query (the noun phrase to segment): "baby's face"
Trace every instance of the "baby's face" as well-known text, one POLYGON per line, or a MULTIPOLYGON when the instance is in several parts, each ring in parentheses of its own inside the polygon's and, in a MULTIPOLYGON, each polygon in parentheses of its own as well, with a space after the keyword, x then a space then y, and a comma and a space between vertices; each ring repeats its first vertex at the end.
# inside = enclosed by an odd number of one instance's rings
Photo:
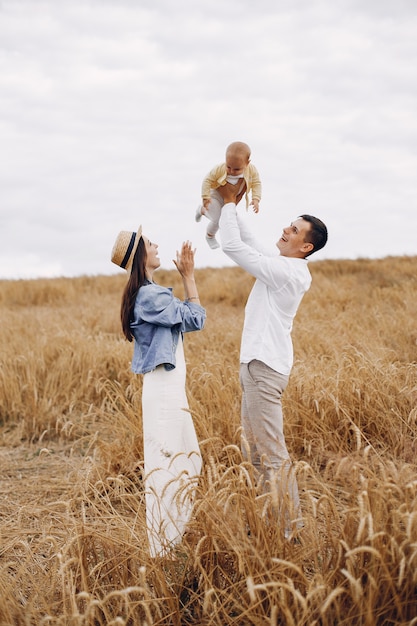
POLYGON ((244 157, 240 154, 235 154, 232 152, 226 154, 226 169, 228 175, 237 176, 241 175, 249 162, 248 158, 244 157))

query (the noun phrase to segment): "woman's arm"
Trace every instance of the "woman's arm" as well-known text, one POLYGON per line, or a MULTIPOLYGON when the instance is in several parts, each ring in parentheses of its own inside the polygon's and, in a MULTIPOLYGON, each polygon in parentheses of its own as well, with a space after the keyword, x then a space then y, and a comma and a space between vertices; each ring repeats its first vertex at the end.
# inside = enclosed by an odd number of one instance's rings
POLYGON ((195 249, 192 248, 191 242, 187 241, 182 244, 181 250, 177 254, 177 258, 173 261, 182 277, 185 295, 185 299, 195 303, 200 304, 200 300, 194 274, 194 263, 195 249))
POLYGON ((185 302, 173 296, 172 288, 159 286, 155 283, 151 283, 143 286, 139 289, 134 311, 134 319, 131 325, 133 327, 142 323, 146 323, 166 327, 180 326, 183 331, 198 330, 203 328, 206 316, 206 312, 202 306, 194 300, 186 301, 185 302))

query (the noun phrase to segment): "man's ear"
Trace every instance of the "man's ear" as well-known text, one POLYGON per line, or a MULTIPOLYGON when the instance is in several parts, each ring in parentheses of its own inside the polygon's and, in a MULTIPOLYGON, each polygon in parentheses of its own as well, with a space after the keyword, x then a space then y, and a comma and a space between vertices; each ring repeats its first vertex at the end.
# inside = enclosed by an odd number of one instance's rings
POLYGON ((305 255, 306 255, 314 249, 314 247, 313 243, 308 242, 304 242, 302 246, 302 250, 304 254, 305 255))

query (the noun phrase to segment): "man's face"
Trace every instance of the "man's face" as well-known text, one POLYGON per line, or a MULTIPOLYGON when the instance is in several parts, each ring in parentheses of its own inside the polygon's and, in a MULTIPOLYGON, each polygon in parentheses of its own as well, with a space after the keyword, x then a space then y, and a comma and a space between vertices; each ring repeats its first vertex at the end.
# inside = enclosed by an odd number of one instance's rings
POLYGON ((291 225, 283 229, 283 232, 281 237, 276 244, 282 256, 300 258, 304 258, 307 253, 313 249, 313 244, 306 242, 307 234, 311 228, 311 224, 302 218, 297 218, 291 225))

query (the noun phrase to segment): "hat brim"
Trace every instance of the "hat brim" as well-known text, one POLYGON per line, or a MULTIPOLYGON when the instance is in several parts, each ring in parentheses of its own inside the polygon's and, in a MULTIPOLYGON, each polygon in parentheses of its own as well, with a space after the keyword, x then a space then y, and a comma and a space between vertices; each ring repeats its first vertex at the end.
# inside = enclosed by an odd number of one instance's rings
POLYGON ((126 271, 130 271, 133 264, 134 254, 135 256, 142 234, 142 226, 139 226, 137 233, 130 231, 120 231, 113 246, 111 254, 111 261, 126 271))

